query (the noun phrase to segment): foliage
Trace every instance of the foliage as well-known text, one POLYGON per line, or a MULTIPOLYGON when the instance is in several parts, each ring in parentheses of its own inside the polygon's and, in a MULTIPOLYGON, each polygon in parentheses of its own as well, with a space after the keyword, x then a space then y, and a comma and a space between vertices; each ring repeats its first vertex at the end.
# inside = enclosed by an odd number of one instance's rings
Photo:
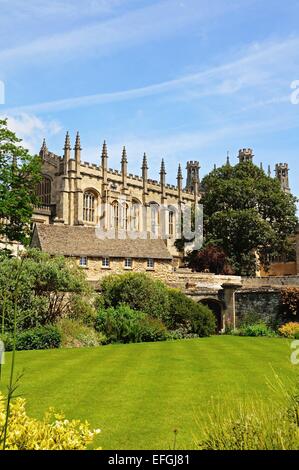
MULTIPOLYGON (((23 331, 17 333, 16 338, 16 350, 37 350, 44 349, 59 348, 61 343, 61 335, 57 327, 53 325, 46 325, 23 331)), ((5 349, 9 351, 13 350, 13 338, 11 333, 9 334, 3 334, 3 340, 5 345, 5 349)))
POLYGON ((127 343, 147 341, 159 341, 167 339, 167 330, 161 320, 149 316, 143 312, 132 310, 128 305, 122 304, 117 307, 111 307, 105 310, 100 310, 95 325, 97 330, 105 335, 107 339, 107 342, 112 343, 116 342, 127 343))
POLYGON ((240 336, 249 336, 253 337, 262 336, 271 337, 275 336, 275 332, 270 328, 267 326, 265 322, 258 322, 260 323, 250 324, 244 325, 240 327, 238 331, 240 336))
MULTIPOLYGON (((93 441, 95 437, 101 430, 91 430, 88 421, 82 422, 79 420, 70 420, 65 419, 64 415, 56 413, 53 409, 46 413, 42 421, 37 420, 29 417, 26 412, 26 401, 21 398, 17 398, 11 405, 9 420, 9 424, 5 450, 85 450, 93 441)), ((6 410, 4 404, 4 397, 0 394, 0 430, 4 425, 6 417, 6 410)))
MULTIPOLYGON (((205 437, 198 444, 198 448, 202 450, 299 450, 299 428, 298 423, 293 419, 292 415, 285 410, 272 409, 270 413, 269 410, 258 406, 245 404, 238 407, 237 411, 232 412, 227 416, 219 410, 215 410, 210 416, 208 427, 205 431, 205 437)), ((299 407, 297 402, 292 411, 299 415, 299 407)))
POLYGON ((204 337, 209 336, 215 333, 216 327, 216 320, 214 315, 208 307, 201 304, 196 304, 196 308, 195 305, 190 318, 190 332, 195 334, 200 337, 204 337))
POLYGON ((131 309, 142 311, 152 316, 163 320, 168 313, 169 305, 167 288, 160 280, 155 280, 146 274, 132 273, 121 275, 113 275, 105 277, 101 284, 102 293, 106 307, 116 307, 121 304, 126 303, 131 309))
POLYGON ((197 304, 190 298, 185 295, 181 290, 177 289, 168 289, 169 299, 169 313, 168 318, 166 323, 168 327, 172 330, 182 327, 186 327, 190 319, 190 315, 197 304))
POLYGON ((269 255, 276 255, 285 251, 288 244, 288 237, 294 233, 296 222, 296 199, 291 195, 283 192, 278 181, 265 175, 264 171, 250 162, 245 162, 234 166, 226 165, 213 171, 202 180, 204 194, 201 201, 204 207, 204 230, 207 243, 215 243, 221 247, 228 256, 231 265, 236 274, 247 275, 255 275, 257 264, 256 254, 267 269, 269 255))
POLYGON ((68 317, 79 323, 82 323, 87 326, 93 326, 96 318, 97 312, 96 308, 97 300, 97 296, 96 299, 92 298, 90 290, 87 293, 73 294, 71 302, 69 306, 69 312, 68 317))
POLYGON ((141 331, 140 320, 144 319, 146 315, 145 313, 139 311, 133 310, 128 306, 124 304, 115 307, 111 307, 105 310, 100 310, 97 317, 95 326, 97 331, 104 333, 108 342, 120 342, 124 343, 137 342, 141 341, 141 331))
POLYGON ((198 251, 198 250, 193 251, 188 254, 187 259, 188 266, 193 270, 199 272, 204 272, 206 271, 217 274, 233 274, 233 271, 229 264, 228 258, 226 254, 222 248, 214 244, 208 244, 198 251))
POLYGON ((299 322, 290 322, 281 326, 278 330, 281 335, 288 338, 296 338, 296 334, 297 336, 299 333, 299 322))
POLYGON ((39 156, 31 156, 27 149, 23 148, 20 144, 21 140, 17 138, 15 134, 7 128, 7 120, 0 120, 0 236, 5 236, 9 240, 14 241, 18 241, 24 244, 28 243, 30 235, 30 223, 33 210, 33 206, 38 204, 38 199, 36 195, 36 186, 41 177, 41 164, 39 156), (9 223, 4 223, 5 219, 9 223))
POLYGON ((17 327, 20 331, 55 322, 64 315, 71 314, 74 308, 75 312, 78 293, 84 296, 92 295, 83 273, 75 264, 63 257, 52 257, 37 250, 29 250, 21 259, 4 257, 0 264, 0 313, 5 331, 12 331, 14 312, 16 307, 17 327), (14 299, 15 283, 16 276, 19 271, 18 294, 17 299, 14 299))
POLYGON ((93 347, 98 346, 106 342, 106 338, 101 334, 96 332, 93 327, 91 327, 79 322, 79 321, 67 318, 64 318, 59 321, 58 325, 57 325, 61 335, 61 346, 64 348, 89 347, 93 347))
POLYGON ((299 288, 297 287, 286 287, 282 289, 281 290, 280 295, 280 299, 283 310, 288 314, 292 314, 295 315, 299 313, 299 288))
POLYGON ((163 341, 169 339, 169 335, 168 334, 167 329, 163 323, 160 319, 151 317, 147 315, 142 319, 140 321, 140 326, 141 330, 140 337, 140 341, 145 342, 150 342, 163 341))
POLYGON ((166 324, 170 330, 179 330, 178 336, 187 337, 191 337, 195 335, 200 336, 208 336, 215 333, 216 325, 216 321, 213 313, 208 307, 196 302, 177 289, 169 289, 169 315, 166 324))

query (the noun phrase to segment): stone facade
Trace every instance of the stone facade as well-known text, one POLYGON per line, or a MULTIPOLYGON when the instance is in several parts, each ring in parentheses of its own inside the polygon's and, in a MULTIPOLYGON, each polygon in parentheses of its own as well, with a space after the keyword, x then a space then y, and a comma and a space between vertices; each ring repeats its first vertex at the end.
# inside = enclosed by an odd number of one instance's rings
POLYGON ((111 223, 134 230, 146 232, 153 231, 157 237, 161 237, 163 232, 163 237, 172 256, 177 263, 181 255, 175 248, 176 231, 179 221, 178 210, 183 207, 191 207, 198 203, 200 197, 199 188, 199 162, 187 162, 188 180, 184 190, 182 171, 179 164, 176 186, 166 183, 166 168, 162 159, 159 181, 148 179, 148 160, 144 153, 141 169, 142 173, 140 177, 127 172, 128 161, 125 147, 122 154, 120 171, 108 168, 108 149, 104 141, 99 165, 88 163, 81 160, 81 146, 79 134, 77 134, 73 155, 71 151, 70 137, 67 133, 63 156, 56 155, 49 151, 44 140, 40 153, 43 164, 42 170, 44 179, 39 186, 39 193, 43 205, 34 212, 33 222, 39 223, 94 227, 101 222, 104 230, 110 230, 111 223), (162 206, 167 209, 162 213, 158 208, 162 206))

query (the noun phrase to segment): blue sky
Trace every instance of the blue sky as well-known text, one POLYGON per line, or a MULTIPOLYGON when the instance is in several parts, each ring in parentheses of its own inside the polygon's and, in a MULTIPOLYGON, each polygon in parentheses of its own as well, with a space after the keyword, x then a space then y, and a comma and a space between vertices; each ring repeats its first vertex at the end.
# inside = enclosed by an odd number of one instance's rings
POLYGON ((299 78, 299 2, 295 0, 284 2, 276 0, 124 0, 52 0, 0 0, 0 79, 5 85, 5 103, 0 105, 0 115, 9 117, 10 126, 24 139, 26 146, 35 151, 39 150, 42 138, 46 138, 49 149, 61 155, 66 130, 70 131, 73 142, 76 130, 80 130, 83 161, 99 162, 102 142, 107 139, 111 167, 119 168, 122 145, 126 145, 130 172, 139 174, 143 151, 147 152, 151 177, 157 179, 161 158, 165 158, 168 182, 175 183, 178 163, 196 159, 200 161, 202 175, 224 162, 228 150, 234 163, 239 148, 253 147, 256 162, 273 167, 276 162, 289 162, 292 191, 299 197, 299 107, 290 102, 291 82, 299 78))

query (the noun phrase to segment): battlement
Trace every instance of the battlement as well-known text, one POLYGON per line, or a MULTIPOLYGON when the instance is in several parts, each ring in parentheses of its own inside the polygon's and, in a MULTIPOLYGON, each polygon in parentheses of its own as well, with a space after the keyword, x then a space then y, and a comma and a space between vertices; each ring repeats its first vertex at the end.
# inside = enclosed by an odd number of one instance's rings
POLYGON ((277 163, 276 166, 276 168, 280 169, 278 168, 284 169, 282 168, 288 169, 288 163, 277 163))
POLYGON ((193 161, 194 160, 190 161, 187 161, 187 170, 188 168, 188 167, 192 166, 194 167, 198 167, 199 169, 199 162, 197 161, 193 161))

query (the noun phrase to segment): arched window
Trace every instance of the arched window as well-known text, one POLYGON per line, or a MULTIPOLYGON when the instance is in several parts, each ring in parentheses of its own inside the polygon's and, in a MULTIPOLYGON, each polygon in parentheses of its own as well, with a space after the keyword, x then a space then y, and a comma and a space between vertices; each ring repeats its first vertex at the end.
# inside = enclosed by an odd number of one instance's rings
POLYGON ((175 220, 174 211, 170 210, 169 213, 168 226, 168 230, 169 236, 173 236, 174 234, 174 230, 175 220))
POLYGON ((125 203, 124 202, 121 206, 121 228, 126 231, 127 231, 128 227, 128 205, 125 203))
POLYGON ((160 216, 160 207, 158 203, 150 203, 151 213, 151 231, 154 236, 156 236, 159 234, 160 216))
POLYGON ((132 201, 131 212, 131 230, 134 231, 139 231, 140 229, 140 203, 138 200, 134 200, 132 201))
POLYGON ((112 221, 111 219, 112 227, 116 230, 118 230, 119 224, 119 205, 117 201, 114 201, 112 204, 112 221))
POLYGON ((92 192, 88 191, 84 193, 83 202, 83 220, 87 222, 95 222, 95 215, 96 197, 92 192))
POLYGON ((39 198, 41 206, 42 205, 50 205, 51 201, 51 180, 48 176, 44 176, 42 180, 38 183, 37 190, 37 195, 39 198))

